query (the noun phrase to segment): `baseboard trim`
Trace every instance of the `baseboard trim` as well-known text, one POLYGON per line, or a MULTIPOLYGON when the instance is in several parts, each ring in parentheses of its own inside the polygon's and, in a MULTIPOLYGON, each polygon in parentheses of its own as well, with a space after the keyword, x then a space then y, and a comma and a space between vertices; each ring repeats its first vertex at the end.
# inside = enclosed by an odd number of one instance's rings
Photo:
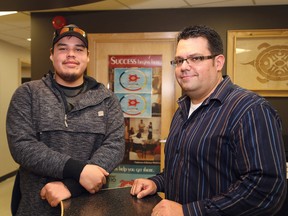
POLYGON ((15 176, 18 171, 19 170, 14 170, 16 171, 13 171, 5 175, 0 177, 0 182, 2 182, 11 177, 15 176))

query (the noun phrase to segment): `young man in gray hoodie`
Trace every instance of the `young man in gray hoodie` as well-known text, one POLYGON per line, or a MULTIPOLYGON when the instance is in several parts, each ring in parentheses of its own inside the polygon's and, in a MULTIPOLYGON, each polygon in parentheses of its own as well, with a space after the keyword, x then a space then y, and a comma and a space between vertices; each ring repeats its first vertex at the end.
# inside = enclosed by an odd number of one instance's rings
POLYGON ((74 25, 68 25, 55 31, 50 56, 55 71, 50 71, 42 79, 25 83, 18 88, 12 97, 7 116, 7 134, 10 151, 14 159, 20 166, 15 182, 12 201, 12 213, 18 215, 60 215, 59 203, 62 200, 77 196, 86 191, 93 194, 99 191, 106 182, 106 178, 109 174, 123 159, 125 146, 124 133, 124 116, 116 96, 93 78, 85 75, 89 60, 88 41, 85 31, 74 25))

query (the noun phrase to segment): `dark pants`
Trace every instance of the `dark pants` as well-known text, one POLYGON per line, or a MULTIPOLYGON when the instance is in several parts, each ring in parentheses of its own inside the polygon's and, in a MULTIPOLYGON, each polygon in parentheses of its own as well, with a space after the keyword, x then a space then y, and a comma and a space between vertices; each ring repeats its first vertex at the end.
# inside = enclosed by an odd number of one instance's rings
POLYGON ((16 175, 16 176, 13 188, 12 195, 11 206, 11 210, 12 216, 15 216, 17 212, 21 198, 20 183, 20 179, 19 170, 16 175))

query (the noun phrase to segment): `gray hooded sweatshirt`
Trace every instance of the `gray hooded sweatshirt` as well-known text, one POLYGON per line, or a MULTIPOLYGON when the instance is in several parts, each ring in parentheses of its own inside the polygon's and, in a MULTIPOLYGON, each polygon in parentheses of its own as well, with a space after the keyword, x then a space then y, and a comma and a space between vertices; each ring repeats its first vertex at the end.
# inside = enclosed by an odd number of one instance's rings
POLYGON ((68 109, 67 102, 64 95, 55 82, 51 71, 40 80, 25 83, 16 90, 11 100, 7 115, 7 122, 6 126, 8 142, 11 154, 14 159, 20 166, 19 170, 21 199, 18 208, 17 215, 60 215, 60 208, 51 208, 46 200, 41 200, 40 195, 40 191, 45 184, 52 181, 62 181, 68 188, 73 196, 79 195, 83 189, 79 183, 80 173, 86 164, 94 164, 99 166, 110 172, 123 160, 125 146, 124 133, 124 117, 117 97, 108 89, 91 77, 85 76, 85 91, 79 95, 72 109, 68 109))

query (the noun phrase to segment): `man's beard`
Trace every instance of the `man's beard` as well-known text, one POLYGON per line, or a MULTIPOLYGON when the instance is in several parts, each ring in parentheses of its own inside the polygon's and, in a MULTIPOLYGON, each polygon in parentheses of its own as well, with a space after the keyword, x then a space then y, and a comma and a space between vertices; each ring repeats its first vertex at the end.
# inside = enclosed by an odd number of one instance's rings
POLYGON ((79 79, 79 78, 83 76, 83 74, 69 73, 61 72, 63 73, 57 73, 58 76, 63 80, 67 82, 74 82, 79 79))

